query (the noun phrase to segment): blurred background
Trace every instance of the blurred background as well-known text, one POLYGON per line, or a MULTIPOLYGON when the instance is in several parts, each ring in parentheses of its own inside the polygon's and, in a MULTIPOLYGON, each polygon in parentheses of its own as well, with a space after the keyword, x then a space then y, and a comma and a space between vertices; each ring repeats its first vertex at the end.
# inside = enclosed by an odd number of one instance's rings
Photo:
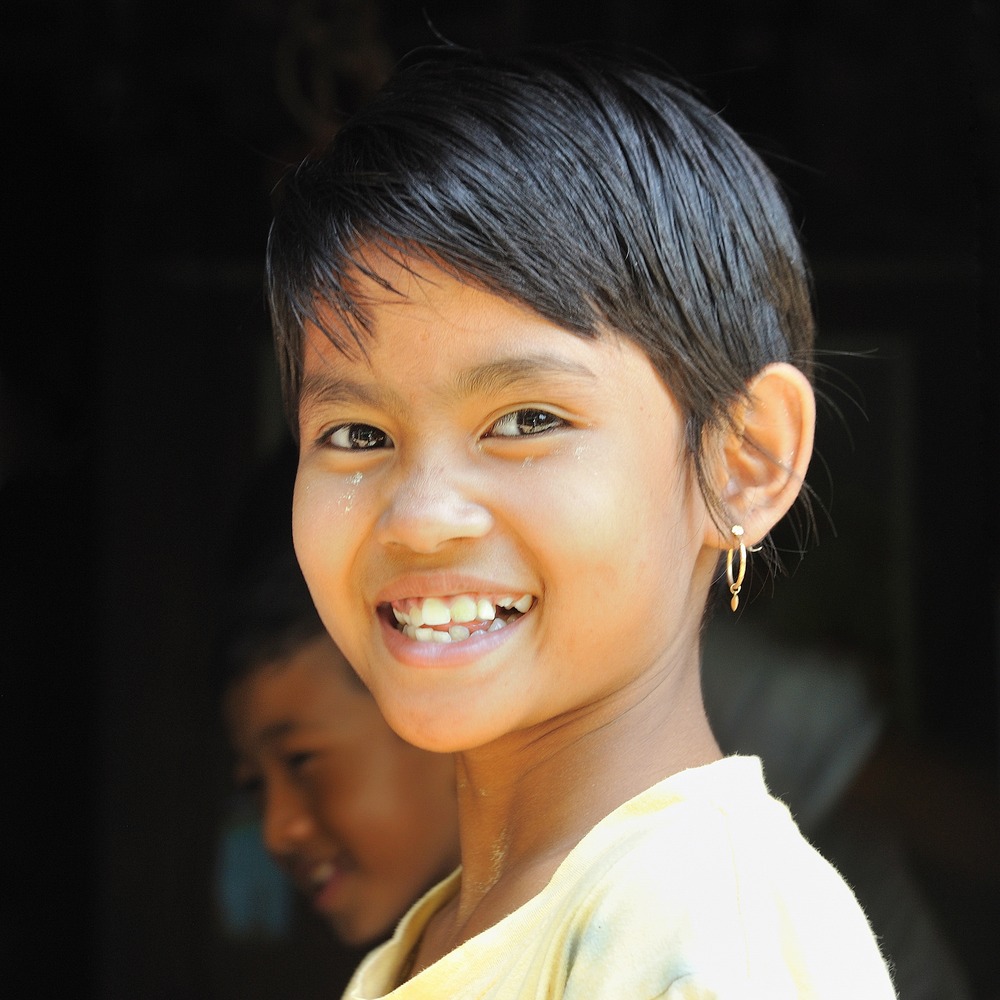
MULTIPOLYGON (((4 947, 31 977, 32 994, 109 998, 287 998, 329 995, 316 971, 338 960, 323 930, 305 914, 293 914, 294 933, 231 934, 214 888, 228 767, 212 681, 221 583, 234 523, 256 467, 285 441, 261 286, 271 189, 285 168, 331 135, 342 112, 358 107, 401 54, 438 36, 469 46, 586 39, 640 44, 663 57, 760 150, 787 188, 815 273, 825 400, 812 485, 819 498, 819 542, 802 558, 786 556, 789 575, 757 588, 719 640, 720 658, 735 670, 748 636, 792 663, 847 664, 864 691, 858 718, 876 718, 839 804, 904 858, 976 1000, 1000 998, 1000 541, 1000 419, 1000 21, 995 3, 948 0, 593 0, 588 5, 557 0, 198 0, 6 0, 3 19, 5 327, 0 338, 0 563, 4 578, 0 697, 6 771, 2 809, 9 850, 3 883, 4 947)), ((828 719, 821 702, 802 718, 828 719)))

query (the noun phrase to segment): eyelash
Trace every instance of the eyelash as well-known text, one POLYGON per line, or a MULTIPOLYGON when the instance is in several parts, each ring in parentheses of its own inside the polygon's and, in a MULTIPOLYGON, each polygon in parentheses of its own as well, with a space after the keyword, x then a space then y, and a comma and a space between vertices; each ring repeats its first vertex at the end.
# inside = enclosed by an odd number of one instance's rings
POLYGON ((378 447, 384 447, 384 444, 374 444, 371 439, 379 435, 385 443, 390 441, 388 435, 375 426, 363 423, 349 423, 337 427, 326 433, 323 437, 324 442, 335 449, 347 451, 374 450, 378 447), (364 431, 368 442, 352 448, 351 439, 352 432, 364 431), (347 434, 347 441, 337 444, 336 437, 341 434, 347 434))
MULTIPOLYGON (((265 783, 263 776, 257 773, 238 779, 234 782, 237 793, 251 797, 257 797, 262 793, 265 783)), ((297 772, 310 763, 318 754, 314 751, 302 750, 284 754, 281 759, 284 767, 288 772, 297 772)))
MULTIPOLYGON (((562 419, 548 411, 538 408, 526 407, 508 413, 496 420, 486 432, 485 437, 506 438, 537 436, 554 430, 565 424, 562 419), (521 433, 511 434, 497 431, 504 425, 515 428, 521 433)), ((391 439, 388 434, 373 425, 362 423, 348 423, 336 427, 323 436, 323 442, 336 450, 349 451, 368 451, 391 446, 391 439), (336 441, 338 436, 344 439, 340 442, 336 441), (358 434, 363 435, 358 443, 358 434)))
POLYGON ((518 437, 535 436, 546 433, 563 425, 564 421, 553 413, 542 409, 529 407, 516 410, 504 415, 492 424, 487 433, 489 437, 518 437), (523 433, 513 434, 498 433, 497 429, 505 423, 516 428, 520 431, 526 427, 530 429, 523 433), (531 421, 523 419, 529 415, 533 417, 531 421))
POLYGON ((313 752, 309 751, 299 751, 288 754, 283 760, 287 769, 291 771, 297 771, 309 763, 317 755, 313 752))

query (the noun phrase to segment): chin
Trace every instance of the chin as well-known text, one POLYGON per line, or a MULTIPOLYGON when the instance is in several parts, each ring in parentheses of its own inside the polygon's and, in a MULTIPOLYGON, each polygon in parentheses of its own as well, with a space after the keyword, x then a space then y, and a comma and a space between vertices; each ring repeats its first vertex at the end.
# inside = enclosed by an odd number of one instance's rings
POLYGON ((366 950, 376 946, 390 937, 395 927, 395 921, 379 930, 375 930, 370 926, 366 926, 348 918, 329 918, 328 922, 335 937, 344 945, 350 948, 366 950))
POLYGON ((397 709, 396 705, 387 703, 382 710, 387 723, 402 740, 422 750, 440 754, 452 754, 475 749, 496 740, 508 731, 492 717, 474 718, 469 705, 475 703, 476 694, 463 692, 461 699, 451 698, 441 701, 435 700, 421 706, 407 705, 397 709))

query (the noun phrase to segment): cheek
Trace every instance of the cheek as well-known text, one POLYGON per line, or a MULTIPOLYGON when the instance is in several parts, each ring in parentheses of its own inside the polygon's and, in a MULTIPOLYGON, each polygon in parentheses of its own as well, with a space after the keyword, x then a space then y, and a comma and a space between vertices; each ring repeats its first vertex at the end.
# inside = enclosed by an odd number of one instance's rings
POLYGON ((354 593, 345 583, 346 572, 352 561, 350 542, 351 534, 346 528, 351 515, 340 510, 336 496, 332 499, 323 491, 316 489, 302 490, 297 485, 292 513, 292 533, 296 557, 319 616, 328 632, 349 662, 357 662, 357 649, 351 633, 343 628, 344 623, 361 620, 358 610, 346 604, 354 593))
POLYGON ((292 531, 295 550, 300 566, 312 593, 323 597, 341 581, 350 563, 360 506, 356 502, 361 483, 360 473, 356 481, 338 477, 321 477, 300 474, 296 481, 292 510, 292 531))
POLYGON ((675 604, 688 592, 701 542, 699 504, 691 493, 683 465, 672 462, 653 450, 632 449, 627 454, 593 455, 594 462, 581 461, 579 473, 562 481, 562 489, 548 492, 548 512, 531 520, 537 549, 548 554, 548 564, 543 571, 553 585, 552 598, 560 612, 573 619, 572 644, 579 655, 587 655, 588 648, 616 649, 626 636, 651 635, 651 623, 676 618, 675 604))
POLYGON ((556 569, 561 566, 579 573, 574 586, 602 589, 635 577, 636 561, 653 563, 664 546, 664 536, 675 534, 682 504, 681 470, 654 450, 614 440, 585 444, 560 455, 557 462, 539 463, 521 469, 515 486, 505 499, 508 510, 517 510, 518 528, 531 552, 546 553, 556 569))
POLYGON ((356 795, 341 810, 341 823, 349 828, 357 858, 370 873, 399 882, 401 892, 407 892, 411 883, 422 883, 441 866, 440 849, 435 849, 436 842, 446 840, 457 827, 457 801, 448 778, 454 773, 450 760, 433 758, 433 766, 424 752, 404 744, 387 731, 367 755, 363 773, 355 778, 356 795))

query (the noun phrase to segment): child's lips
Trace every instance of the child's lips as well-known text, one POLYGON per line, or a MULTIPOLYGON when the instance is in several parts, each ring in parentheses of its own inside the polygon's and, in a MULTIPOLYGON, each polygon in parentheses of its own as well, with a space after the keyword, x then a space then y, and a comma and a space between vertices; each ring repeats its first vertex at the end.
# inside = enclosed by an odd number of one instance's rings
POLYGON ((521 596, 527 588, 511 584, 510 580, 504 581, 462 572, 441 570, 430 572, 413 572, 395 578, 380 589, 375 596, 375 604, 410 604, 430 598, 436 598, 447 601, 461 595, 474 595, 494 598, 506 595, 521 596))
POLYGON ((395 619, 388 604, 379 608, 378 617, 381 621, 383 640, 390 654, 404 664, 415 667, 468 665, 479 661, 481 657, 513 637, 522 620, 531 617, 512 610, 504 617, 499 615, 491 622, 479 622, 472 625, 450 625, 446 629, 427 627, 417 629, 411 625, 401 626, 395 619), (453 630, 459 630, 455 636, 451 634, 453 630))
POLYGON ((327 882, 343 867, 342 862, 333 857, 319 858, 320 859, 300 856, 282 859, 282 865, 291 878, 304 894, 310 895, 327 882))
POLYGON ((307 868, 300 867, 296 880, 317 910, 324 911, 330 909, 348 871, 342 863, 331 860, 325 860, 307 868))

